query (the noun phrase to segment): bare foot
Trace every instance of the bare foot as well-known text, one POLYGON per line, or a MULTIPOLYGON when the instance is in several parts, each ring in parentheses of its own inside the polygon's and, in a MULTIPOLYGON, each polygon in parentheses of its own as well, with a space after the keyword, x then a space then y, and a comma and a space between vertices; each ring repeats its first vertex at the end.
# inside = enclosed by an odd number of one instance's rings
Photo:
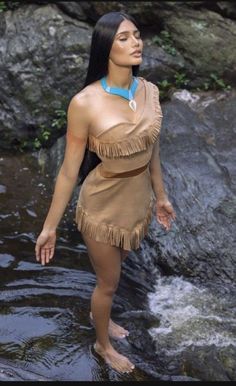
MULTIPOLYGON (((109 336, 115 339, 122 339, 129 335, 129 331, 125 329, 117 324, 111 319, 110 318, 109 323, 108 332, 109 336)), ((90 311, 90 319, 93 324, 93 322, 92 313, 90 311)))
POLYGON ((97 341, 94 345, 94 349, 105 361, 110 366, 117 371, 123 373, 128 373, 132 372, 135 367, 133 363, 129 361, 130 360, 126 357, 118 353, 111 345, 108 349, 104 350, 100 344, 97 341))
POLYGON ((124 338, 129 335, 129 331, 125 329, 121 326, 116 323, 111 319, 109 321, 109 326, 108 330, 109 334, 111 337, 120 339, 124 338))

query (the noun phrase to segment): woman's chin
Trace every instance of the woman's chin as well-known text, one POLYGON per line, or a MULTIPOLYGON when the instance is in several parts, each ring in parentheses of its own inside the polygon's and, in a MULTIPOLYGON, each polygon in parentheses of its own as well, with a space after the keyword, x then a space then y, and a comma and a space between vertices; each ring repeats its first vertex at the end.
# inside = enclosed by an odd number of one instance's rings
POLYGON ((132 63, 137 64, 142 62, 142 56, 138 57, 134 57, 132 61, 132 63))

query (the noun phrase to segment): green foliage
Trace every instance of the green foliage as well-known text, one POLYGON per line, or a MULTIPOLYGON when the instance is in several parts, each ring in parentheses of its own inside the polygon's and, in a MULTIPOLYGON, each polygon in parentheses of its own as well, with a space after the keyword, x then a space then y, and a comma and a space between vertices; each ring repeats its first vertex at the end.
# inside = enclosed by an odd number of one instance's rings
POLYGON ((182 73, 176 72, 174 76, 175 80, 175 85, 177 88, 181 88, 187 86, 190 81, 190 80, 186 78, 186 74, 182 73))
POLYGON ((189 78, 188 80, 185 73, 181 73, 177 72, 173 75, 175 76, 170 80, 165 79, 158 83, 158 87, 160 92, 160 99, 167 99, 169 95, 169 90, 178 88, 176 89, 186 88, 187 84, 188 85, 190 81, 189 78))
POLYGON ((160 95, 160 99, 162 100, 167 98, 168 96, 168 92, 172 86, 172 84, 167 80, 163 80, 160 82, 158 82, 158 86, 160 95))
MULTIPOLYGON (((53 118, 50 128, 47 128, 47 126, 43 124, 39 125, 40 129, 38 136, 33 139, 28 139, 21 142, 19 146, 21 152, 23 152, 29 150, 38 150, 43 147, 47 147, 51 145, 52 143, 52 135, 55 130, 52 130, 52 128, 56 128, 57 130, 57 134, 54 133, 55 140, 58 136, 62 135, 65 130, 65 128, 67 121, 67 114, 65 110, 61 109, 57 109, 56 111, 55 109, 55 118, 53 118)), ((39 110, 37 109, 33 111, 35 113, 39 110)))
MULTIPOLYGON (((66 129, 67 119, 67 115, 66 110, 61 109, 57 109, 55 112, 55 116, 52 121, 48 128, 44 123, 39 126, 40 130, 36 138, 24 140, 18 145, 18 149, 22 152, 29 150, 38 150, 43 147, 48 147, 52 145, 54 140, 65 133, 66 129)), ((160 100, 169 99, 169 94, 171 90, 185 88, 189 85, 190 81, 187 77, 185 73, 181 72, 175 72, 174 76, 170 79, 165 79, 157 83, 160 93, 160 100)), ((203 91, 213 90, 217 90, 221 89, 226 90, 230 90, 231 86, 226 84, 217 74, 211 73, 209 79, 206 81, 199 87, 193 90, 198 91, 205 90, 203 91)), ((40 112, 39 110, 35 108, 34 113, 40 112)), ((187 88, 191 88, 190 86, 187 88)))
POLYGON ((41 125, 40 127, 40 131, 38 135, 38 136, 33 139, 29 139, 25 140, 21 143, 20 144, 19 149, 20 147, 20 151, 31 150, 37 150, 46 145, 51 135, 51 133, 50 131, 46 129, 45 125, 41 125))
POLYGON ((220 90, 230 90, 231 86, 226 84, 223 79, 219 78, 217 74, 211 73, 208 80, 206 81, 200 86, 196 88, 191 88, 190 84, 191 80, 187 78, 185 73, 182 73, 176 72, 173 78, 169 80, 165 79, 160 82, 158 82, 158 85, 160 93, 160 98, 161 100, 170 98, 169 97, 169 92, 174 89, 182 89, 187 87, 188 85, 188 89, 192 89, 194 91, 199 91, 220 90))
POLYGON ((24 3, 21 1, 22 2, 18 1, 0 1, 0 12, 3 12, 8 10, 12 10, 19 7, 21 3, 24 3))
POLYGON ((33 142, 33 145, 34 149, 39 149, 41 146, 42 145, 41 142, 38 137, 36 137, 33 142))
POLYGON ((0 1, 0 12, 2 12, 6 10, 7 10, 7 5, 6 7, 5 1, 0 1))
POLYGON ((173 45, 173 42, 170 34, 168 31, 162 30, 159 35, 160 36, 155 35, 152 39, 152 43, 156 44, 161 47, 168 53, 174 56, 175 56, 177 52, 173 45))
POLYGON ((209 79, 203 83, 202 88, 201 86, 197 88, 197 91, 204 90, 204 91, 213 90, 230 90, 231 88, 231 86, 226 84, 223 79, 219 78, 217 74, 211 73, 209 79))
POLYGON ((59 131, 60 130, 65 127, 67 120, 67 115, 66 111, 61 109, 57 109, 55 112, 56 114, 56 118, 54 118, 52 123, 51 125, 52 127, 56 127, 59 131))

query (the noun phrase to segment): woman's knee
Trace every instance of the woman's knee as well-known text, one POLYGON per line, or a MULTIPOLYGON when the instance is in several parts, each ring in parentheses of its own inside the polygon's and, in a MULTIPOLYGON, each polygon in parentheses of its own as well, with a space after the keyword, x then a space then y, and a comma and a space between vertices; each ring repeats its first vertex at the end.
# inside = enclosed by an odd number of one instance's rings
POLYGON ((104 243, 98 242, 83 234, 84 241, 85 241, 90 259, 96 275, 98 288, 105 293, 110 295, 114 293, 117 289, 119 283, 121 268, 121 264, 120 251, 118 247, 113 246, 104 243))
POLYGON ((101 292, 105 295, 109 296, 113 296, 117 289, 119 284, 119 280, 117 277, 116 279, 111 281, 112 280, 105 281, 107 280, 97 278, 97 286, 101 292))

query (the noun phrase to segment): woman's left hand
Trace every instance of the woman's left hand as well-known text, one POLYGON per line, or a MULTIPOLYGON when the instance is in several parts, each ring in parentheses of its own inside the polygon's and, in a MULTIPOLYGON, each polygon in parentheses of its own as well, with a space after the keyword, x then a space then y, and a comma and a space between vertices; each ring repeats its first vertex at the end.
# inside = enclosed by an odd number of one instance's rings
POLYGON ((171 219, 174 220, 176 219, 176 214, 170 201, 166 198, 162 199, 157 199, 156 202, 156 211, 157 221, 167 229, 165 230, 169 230, 171 225, 171 219))

